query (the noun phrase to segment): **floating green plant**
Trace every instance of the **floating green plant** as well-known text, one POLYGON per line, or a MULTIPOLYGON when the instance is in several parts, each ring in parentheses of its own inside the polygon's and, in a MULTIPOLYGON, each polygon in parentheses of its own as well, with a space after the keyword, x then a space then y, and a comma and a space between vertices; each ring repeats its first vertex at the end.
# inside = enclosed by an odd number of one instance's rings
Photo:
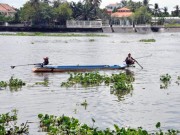
POLYGON ((90 42, 94 42, 96 40, 94 39, 89 39, 90 42))
POLYGON ((27 83, 24 82, 20 79, 15 78, 15 79, 12 77, 11 77, 8 84, 10 87, 21 87, 25 85, 27 83))
POLYGON ((179 85, 180 85, 180 75, 179 77, 178 75, 177 80, 175 83, 179 85))
POLYGON ((29 122, 23 123, 19 126, 17 124, 17 110, 11 110, 13 111, 4 114, 0 114, 0 135, 18 135, 29 134, 29 126, 26 124, 29 122))
POLYGON ((132 81, 133 83, 134 79, 133 75, 128 75, 125 73, 113 74, 110 76, 104 75, 100 75, 100 73, 98 72, 91 72, 89 73, 70 73, 70 77, 68 78, 67 82, 63 82, 61 83, 61 87, 71 87, 77 84, 79 84, 83 86, 84 87, 98 86, 104 84, 108 86, 110 85, 111 93, 112 94, 114 94, 120 97, 126 95, 124 94, 128 94, 133 88, 132 81))
POLYGON ((8 85, 8 83, 4 81, 0 81, 0 87, 7 87, 8 85))
POLYGON ((5 87, 9 86, 11 90, 14 90, 15 88, 15 90, 22 87, 23 86, 27 84, 20 79, 15 78, 11 77, 8 82, 2 81, 0 83, 0 87, 5 87))
POLYGON ((81 106, 84 106, 85 108, 86 109, 88 105, 87 101, 85 100, 82 104, 81 102, 81 106))
POLYGON ((171 78, 172 77, 168 74, 164 74, 166 75, 161 75, 160 77, 160 81, 163 83, 160 85, 160 89, 167 89, 169 84, 170 84, 171 78))
POLYGON ((161 75, 160 78, 161 81, 165 83, 168 82, 170 82, 171 78, 172 77, 168 74, 164 74, 166 75, 161 75))
POLYGON ((49 81, 47 80, 42 81, 44 82, 36 82, 35 85, 41 85, 47 87, 49 85, 49 81))
POLYGON ((92 86, 96 86, 100 85, 103 81, 103 76, 101 75, 97 72, 92 72, 90 73, 70 73, 70 76, 67 82, 62 82, 61 85, 63 87, 71 87, 75 85, 76 84, 80 84, 84 87, 92 86))
POLYGON ((39 113, 38 117, 40 120, 40 127, 42 130, 42 131, 46 132, 50 135, 148 135, 152 134, 161 135, 176 135, 180 132, 176 130, 168 130, 167 132, 163 132, 160 128, 161 123, 160 125, 159 121, 156 125, 156 127, 159 130, 154 133, 150 133, 142 128, 141 127, 137 128, 138 129, 127 127, 128 128, 122 127, 121 129, 118 125, 114 124, 114 130, 107 128, 104 130, 98 130, 98 128, 96 126, 94 129, 94 125, 95 121, 92 117, 93 126, 91 127, 86 124, 81 124, 78 119, 68 117, 63 115, 58 117, 58 116, 51 115, 45 114, 46 115, 40 114, 39 113))
POLYGON ((139 40, 139 42, 156 42, 156 40, 154 39, 143 39, 139 40))

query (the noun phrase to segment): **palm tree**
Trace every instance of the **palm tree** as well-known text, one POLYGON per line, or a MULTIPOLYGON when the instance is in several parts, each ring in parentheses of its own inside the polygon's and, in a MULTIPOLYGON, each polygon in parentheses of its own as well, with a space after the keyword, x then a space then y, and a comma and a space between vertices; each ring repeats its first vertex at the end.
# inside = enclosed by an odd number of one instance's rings
POLYGON ((42 2, 48 4, 52 2, 48 0, 42 0, 42 2))
POLYGON ((168 17, 169 16, 168 9, 167 7, 164 7, 163 10, 164 17, 168 17))
POLYGON ((55 8, 59 7, 60 4, 62 4, 61 0, 55 0, 53 3, 53 7, 55 8))
POLYGON ((143 0, 143 4, 144 6, 148 6, 149 4, 149 0, 143 0))
POLYGON ((155 21, 156 24, 156 18, 158 14, 159 10, 159 5, 156 3, 155 2, 154 9, 155 21))
POLYGON ((123 0, 121 1, 122 7, 124 7, 128 5, 128 4, 127 0, 123 0))
POLYGON ((176 5, 175 8, 176 9, 175 12, 175 16, 179 16, 180 11, 179 6, 180 5, 176 5))
POLYGON ((77 4, 74 2, 72 2, 71 5, 71 7, 73 11, 73 17, 78 20, 91 20, 95 19, 94 12, 94 6, 88 2, 84 3, 78 2, 77 4))
POLYGON ((100 3, 101 5, 102 0, 85 0, 82 2, 92 4, 94 8, 94 12, 95 16, 97 16, 97 12, 99 9, 100 3))

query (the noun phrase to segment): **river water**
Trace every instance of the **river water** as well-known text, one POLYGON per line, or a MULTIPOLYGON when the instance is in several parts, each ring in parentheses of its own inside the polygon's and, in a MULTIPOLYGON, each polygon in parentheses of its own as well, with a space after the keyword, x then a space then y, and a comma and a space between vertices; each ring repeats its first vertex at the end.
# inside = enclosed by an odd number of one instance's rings
MULTIPOLYGON (((8 81, 11 76, 21 79, 28 84, 17 91, 1 88, 0 93, 0 114, 8 112, 13 109, 17 109, 19 122, 31 121, 30 126, 30 134, 35 135, 43 134, 38 131, 38 120, 37 115, 40 113, 46 114, 45 113, 57 115, 59 116, 63 114, 68 116, 72 116, 79 119, 81 123, 85 123, 91 126, 92 122, 91 118, 96 119, 95 126, 100 128, 98 129, 113 128, 113 124, 116 124, 120 126, 130 126, 136 128, 140 126, 150 131, 154 131, 156 122, 161 122, 162 128, 163 130, 172 129, 180 129, 180 86, 175 83, 180 75, 180 33, 164 33, 136 34, 107 34, 107 37, 48 37, 14 36, 0 36, 0 81, 8 81), (102 85, 98 87, 84 88, 78 86, 68 89, 60 87, 61 82, 66 81, 69 76, 69 73, 33 73, 31 70, 33 66, 26 66, 16 67, 13 69, 10 68, 11 65, 18 65, 42 62, 43 57, 48 56, 51 64, 65 65, 90 64, 109 64, 107 65, 121 64, 130 51, 134 58, 152 54, 152 56, 150 57, 138 59, 138 61, 144 68, 143 70, 138 66, 128 69, 135 74, 135 82, 133 82, 134 89, 130 94, 126 95, 119 100, 116 95, 110 94, 110 87, 102 85), (171 83, 167 89, 160 89, 160 76, 167 73, 170 74, 172 78, 171 83), (37 82, 43 81, 48 79, 50 83, 48 87, 40 86, 31 86, 37 82), (140 39, 151 39, 151 38, 156 40, 156 42, 148 43, 139 42, 140 39), (86 100, 88 105, 86 109, 80 104, 86 100)), ((100 71, 101 74, 106 74, 108 75, 121 72, 117 70, 112 71, 100 71)))

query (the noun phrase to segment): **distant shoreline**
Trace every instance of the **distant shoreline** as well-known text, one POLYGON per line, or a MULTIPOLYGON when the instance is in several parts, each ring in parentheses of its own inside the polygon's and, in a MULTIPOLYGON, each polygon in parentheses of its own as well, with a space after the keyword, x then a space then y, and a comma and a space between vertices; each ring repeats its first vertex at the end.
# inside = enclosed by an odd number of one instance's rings
POLYGON ((47 27, 36 27, 14 26, 0 26, 0 32, 36 32, 59 33, 69 33, 73 32, 78 33, 87 33, 91 32, 102 33, 141 33, 158 32, 180 32, 180 27, 174 26, 174 27, 154 26, 138 26, 134 27, 130 26, 117 26, 113 25, 115 26, 103 26, 100 28, 65 28, 47 27))

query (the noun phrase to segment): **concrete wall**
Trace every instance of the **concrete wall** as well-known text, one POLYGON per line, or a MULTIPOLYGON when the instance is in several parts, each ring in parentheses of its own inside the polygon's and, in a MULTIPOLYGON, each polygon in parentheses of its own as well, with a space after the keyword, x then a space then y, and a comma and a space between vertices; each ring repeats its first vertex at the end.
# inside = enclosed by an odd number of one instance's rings
POLYGON ((144 34, 142 33, 148 33, 152 32, 151 28, 152 27, 148 25, 146 26, 141 26, 137 25, 136 27, 135 25, 135 32, 140 33, 144 34))
POLYGON ((161 32, 180 32, 180 27, 171 27, 167 28, 163 28, 163 31, 161 32))
POLYGON ((112 28, 115 34, 116 33, 133 33, 134 32, 134 28, 130 26, 112 26, 112 28))
POLYGON ((103 26, 102 29, 103 33, 112 33, 113 32, 111 27, 109 26, 103 26))

